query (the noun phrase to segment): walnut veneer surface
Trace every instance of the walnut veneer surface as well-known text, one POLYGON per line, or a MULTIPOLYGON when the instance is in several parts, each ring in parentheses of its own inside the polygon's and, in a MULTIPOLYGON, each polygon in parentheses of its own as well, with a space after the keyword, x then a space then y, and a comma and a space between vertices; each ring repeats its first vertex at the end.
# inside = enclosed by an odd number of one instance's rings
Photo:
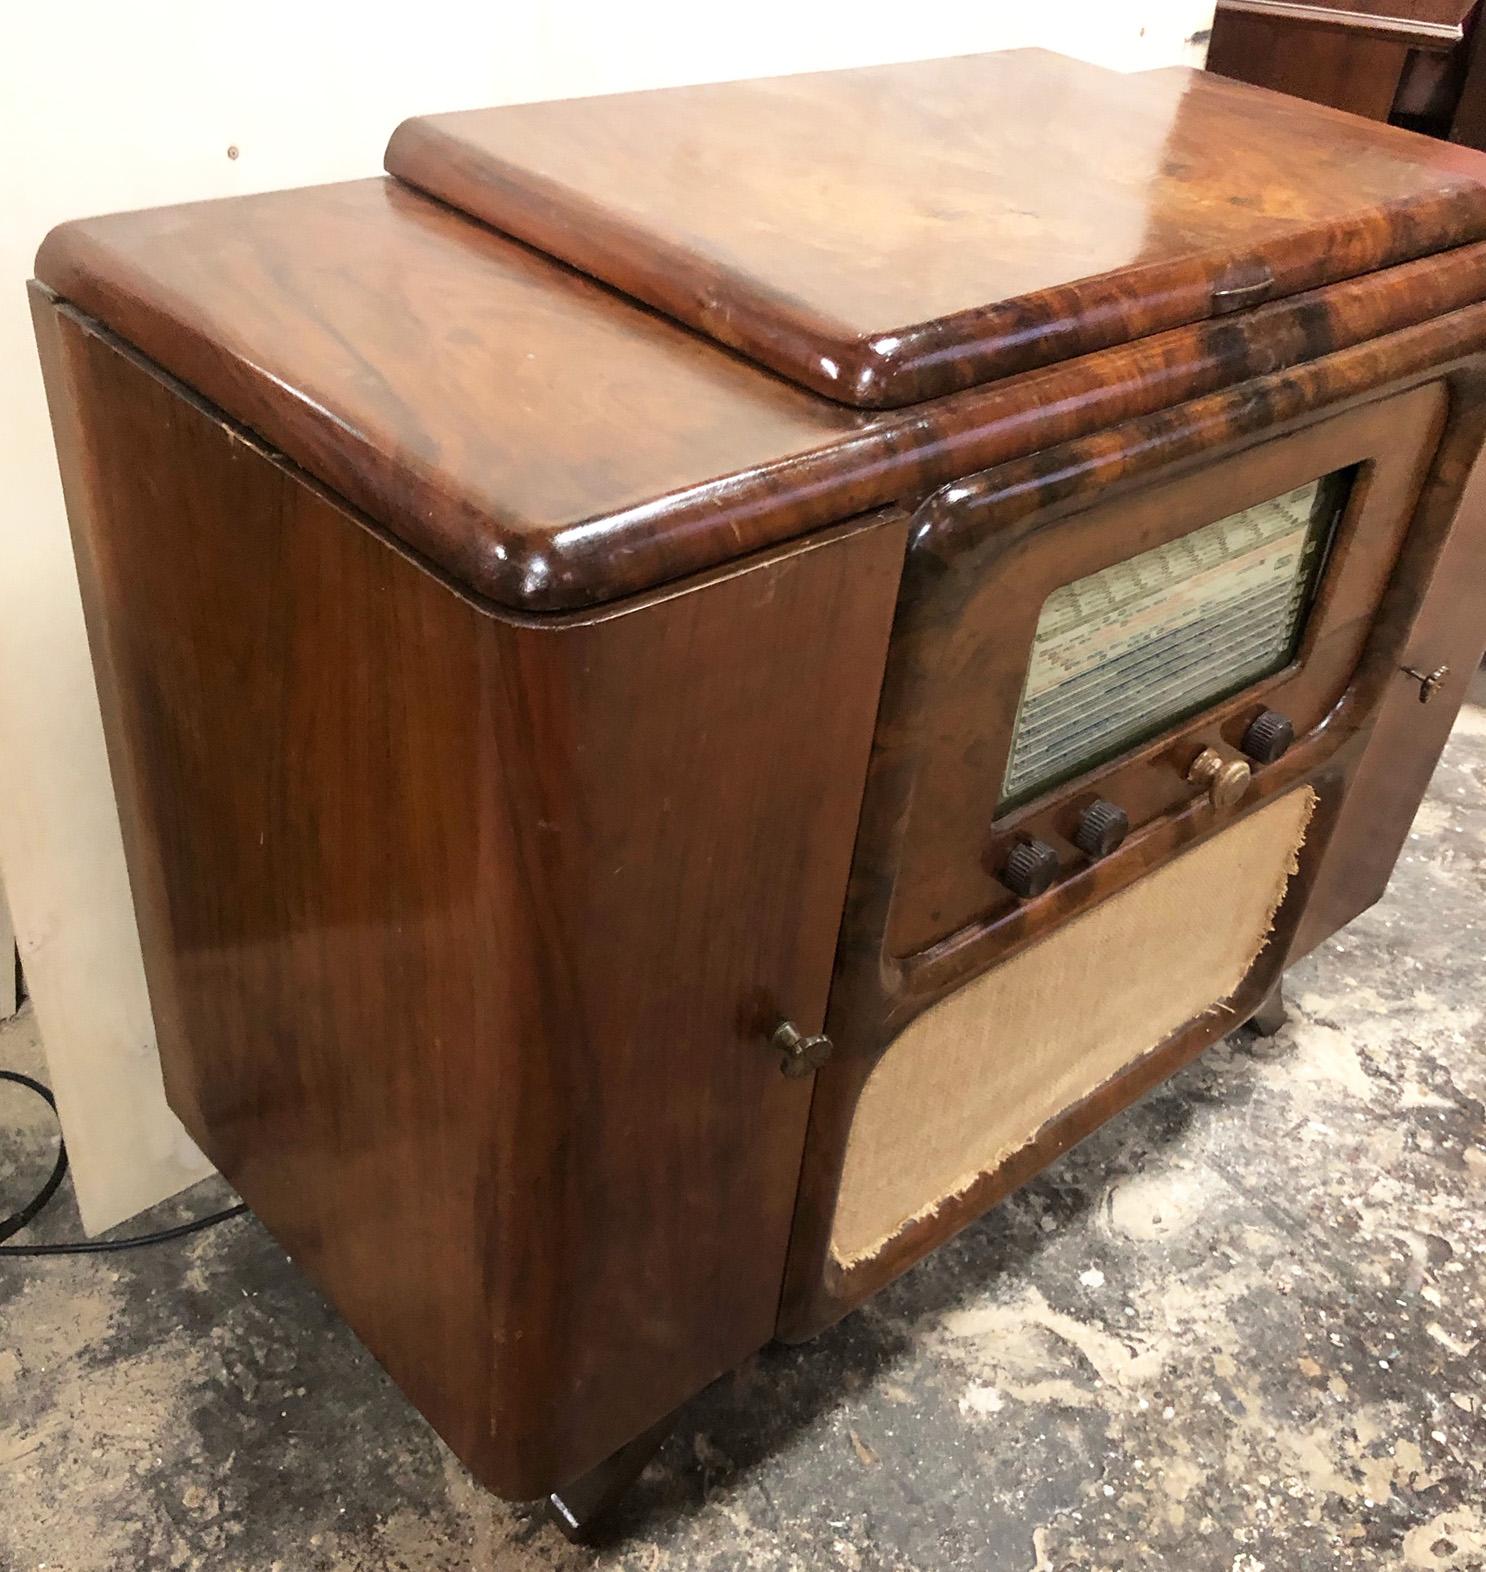
MULTIPOLYGON (((703 570, 875 506, 924 493, 959 475, 1465 305, 1486 294, 1486 246, 1460 244, 1486 227, 1486 157, 1193 72, 1126 77, 1062 62, 1078 91, 1079 145, 1105 174, 1103 218, 1077 157, 1042 154, 1043 185, 1022 187, 1021 163, 981 132, 957 165, 963 183, 977 154, 983 183, 1013 182, 1026 204, 983 233, 975 268, 1018 266, 1020 282, 1069 280, 1043 300, 1072 337, 1040 308, 1021 318, 1020 339, 1048 359, 1119 338, 1134 342, 899 411, 858 412, 759 370, 730 351, 393 180, 357 182, 73 222, 53 231, 36 259, 39 280, 100 320, 482 596, 530 612, 590 605, 703 570), (1360 276, 1327 292, 1262 303, 1270 271, 1286 290, 1337 273, 1360 276), (1246 309, 1205 322, 1224 276, 1246 309), (1448 247, 1443 254, 1393 268, 1386 261, 1448 247), (1084 194, 1070 204, 1054 172, 1084 194)), ((1044 87, 1052 58, 1035 52, 838 74, 862 87, 810 91, 923 96, 929 123, 960 121, 971 84, 1015 70, 1044 87)), ((883 210, 836 217, 833 246, 855 225, 861 275, 915 273, 917 236, 937 233, 954 215, 911 223, 920 199, 899 183, 883 210)), ((741 210, 771 214, 770 181, 790 191, 796 157, 775 159, 766 140, 729 175, 741 210)), ((538 108, 544 117, 656 116, 647 95, 538 108)), ((1063 134, 1039 100, 1029 121, 1055 150, 1063 134)), ((640 157, 618 186, 643 192, 657 178, 640 157)), ((966 184, 955 208, 966 235, 976 229, 966 184)), ((715 88, 717 115, 725 131, 731 89, 715 88)), ((417 123, 396 140, 411 159, 417 123)), ((670 235, 662 206, 655 244, 670 235)))
POLYGON ((1256 1008, 1295 955, 1377 896, 1480 647, 1486 363, 1486 157, 1180 71, 1127 78, 1031 52, 408 123, 388 158, 448 202, 384 178, 68 223, 42 245, 33 300, 169 1097, 189 1128, 481 1480, 515 1496, 580 1485, 764 1340, 818 1330, 1256 1008), (872 1065, 920 1012, 1290 789, 1314 788, 1318 809, 1268 942, 1235 990, 1042 1125, 1024 1144, 867 1259, 832 1263, 828 1237, 853 1110, 872 1065), (1341 466, 1357 476, 1306 643, 1291 667, 993 823, 1013 706, 1040 597, 1059 582, 1341 466), (1234 750, 1259 703, 1285 700, 1298 740, 1221 812, 1187 777, 1198 745, 1234 750), (1096 785, 1130 810, 1128 843, 1082 861, 1068 837, 1096 785), (1013 902, 1002 863, 1012 835, 1033 830, 1061 859, 1045 896, 1013 902), (785 1077, 771 1036, 782 1017, 839 1045, 816 1079, 785 1077), (903 344, 822 380, 820 356, 903 326, 903 344), (1452 668, 1429 708, 1401 666, 1452 668), (493 225, 603 274, 602 283, 493 225))
POLYGON ((538 1495, 595 1463, 772 1334, 810 1083, 782 1076, 766 1035, 784 1014, 820 1026, 903 538, 901 520, 850 529, 692 590, 557 625, 513 622, 474 605, 366 529, 340 505, 87 321, 41 297, 36 308, 166 1087, 187 1128, 481 1479, 513 1495, 538 1495))
POLYGON ((1486 214, 1479 164, 1426 140, 1384 135, 1357 120, 1182 68, 1129 76, 1034 49, 857 70, 469 112, 406 122, 390 142, 386 167, 408 181, 607 280, 827 395, 867 408, 904 404, 1188 321, 1256 301, 1481 236, 1486 214))

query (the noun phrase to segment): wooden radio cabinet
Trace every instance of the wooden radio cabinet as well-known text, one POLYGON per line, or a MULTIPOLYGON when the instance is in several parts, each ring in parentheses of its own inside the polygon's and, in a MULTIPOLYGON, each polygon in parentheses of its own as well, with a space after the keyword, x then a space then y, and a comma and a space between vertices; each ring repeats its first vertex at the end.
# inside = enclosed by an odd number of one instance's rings
POLYGON ((771 1338, 821 1329, 1201 1049, 1275 1003, 1285 967, 1380 895, 1481 650, 1486 531, 1478 463, 1486 428, 1486 158, 1187 70, 1125 77, 1035 51, 410 120, 391 139, 385 178, 66 224, 41 246, 34 303, 170 1101, 195 1137, 479 1480, 512 1497, 555 1493, 565 1526, 580 1527, 642 1463, 678 1404, 771 1338))

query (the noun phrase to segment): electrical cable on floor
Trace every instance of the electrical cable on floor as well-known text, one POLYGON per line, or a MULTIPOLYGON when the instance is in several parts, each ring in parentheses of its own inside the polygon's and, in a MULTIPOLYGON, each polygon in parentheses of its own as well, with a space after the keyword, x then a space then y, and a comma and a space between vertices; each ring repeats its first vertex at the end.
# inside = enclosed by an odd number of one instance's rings
MULTIPOLYGON (((59 1244, 15 1245, 0 1243, 0 1256, 33 1257, 97 1254, 116 1252, 177 1239, 246 1213, 246 1204, 239 1204, 207 1216, 150 1233, 111 1240, 83 1241, 59 1244)), ((59 1134, 57 1156, 51 1173, 35 1196, 10 1217, 0 1218, 0 1241, 6 1240, 27 1226, 56 1194, 67 1172, 69 1163, 65 1142, 59 1134)), ((20 1085, 40 1096, 56 1114, 56 1100, 50 1088, 22 1072, 0 1069, 0 1079, 20 1085)))

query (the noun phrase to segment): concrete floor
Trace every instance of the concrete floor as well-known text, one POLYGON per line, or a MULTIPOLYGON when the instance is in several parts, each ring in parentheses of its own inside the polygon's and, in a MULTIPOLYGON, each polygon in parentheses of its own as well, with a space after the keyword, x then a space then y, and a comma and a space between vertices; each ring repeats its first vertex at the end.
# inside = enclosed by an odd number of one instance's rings
MULTIPOLYGON (((635 1490, 609 1544, 596 1552, 569 1548, 532 1508, 499 1504, 472 1482, 253 1219, 126 1257, 0 1262, 0 1569, 333 1569, 732 1568, 1024 1572, 1140 1568, 1225 1572, 1486 1568, 1486 1028, 1481 991, 1486 882, 1486 706, 1465 710, 1387 900, 1292 973, 1292 1023, 1274 1043, 1231 1040, 1112 1124, 865 1309, 809 1346, 769 1350, 702 1396, 635 1490)), ((42 1108, 0 1085, 0 1215, 45 1172, 50 1136, 42 1108)), ((36 1066, 35 1033, 26 1017, 0 1034, 0 1065, 36 1066)), ((230 1198, 215 1181, 142 1220, 157 1227, 230 1198)), ((76 1215, 66 1196, 32 1237, 76 1236, 76 1215)))

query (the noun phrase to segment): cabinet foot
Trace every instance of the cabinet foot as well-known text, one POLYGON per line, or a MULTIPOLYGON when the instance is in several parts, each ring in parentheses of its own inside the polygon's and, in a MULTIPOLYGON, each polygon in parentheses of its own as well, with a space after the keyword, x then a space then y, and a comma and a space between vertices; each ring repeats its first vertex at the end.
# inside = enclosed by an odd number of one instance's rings
POLYGON ((1276 982, 1247 1024, 1257 1036, 1267 1038, 1275 1036, 1289 1019, 1284 997, 1283 978, 1276 982))
POLYGON ((549 1517, 569 1540, 580 1543, 585 1542, 638 1477, 674 1427, 677 1414, 672 1412, 611 1454, 587 1473, 548 1496, 547 1511, 549 1517))

